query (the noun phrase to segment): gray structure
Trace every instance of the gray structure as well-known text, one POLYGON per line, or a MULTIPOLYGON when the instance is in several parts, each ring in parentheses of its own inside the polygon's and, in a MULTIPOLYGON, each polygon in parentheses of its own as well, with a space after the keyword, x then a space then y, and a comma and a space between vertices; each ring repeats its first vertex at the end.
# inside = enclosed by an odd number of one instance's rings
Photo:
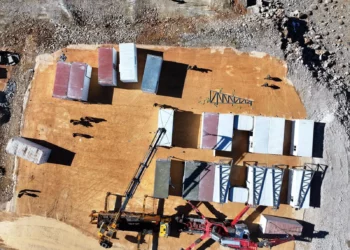
POLYGON ((169 193, 170 177, 170 173, 171 161, 167 159, 157 159, 156 164, 155 176, 154 189, 153 197, 158 198, 168 198, 169 193))
POLYGON ((39 165, 40 164, 46 163, 50 155, 51 151, 51 149, 49 149, 31 141, 20 137, 16 137, 11 139, 10 139, 7 145, 6 150, 7 153, 14 155, 39 165))
POLYGON ((161 71, 163 59, 159 56, 149 55, 147 55, 147 57, 143 76, 141 88, 143 92, 146 92, 156 94, 158 89, 159 79, 161 71))
POLYGON ((183 199, 188 200, 192 200, 197 201, 199 197, 199 185, 201 172, 202 172, 205 166, 207 166, 207 163, 194 161, 186 161, 185 164, 183 180, 183 193, 182 195, 183 199))

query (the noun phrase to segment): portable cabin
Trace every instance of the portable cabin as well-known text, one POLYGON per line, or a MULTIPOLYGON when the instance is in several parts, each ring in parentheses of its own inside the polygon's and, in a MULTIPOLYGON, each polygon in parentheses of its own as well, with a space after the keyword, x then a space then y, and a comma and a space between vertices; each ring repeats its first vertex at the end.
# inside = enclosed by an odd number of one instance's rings
POLYGON ((86 101, 88 100, 88 96, 90 84, 91 75, 92 69, 89 65, 84 63, 74 62, 71 66, 68 88, 67 96, 69 99, 82 101, 86 101))
POLYGON ((72 64, 61 61, 57 62, 55 78, 54 85, 53 94, 52 96, 56 98, 65 99, 67 98, 67 94, 69 81, 71 66, 71 65, 72 64))
POLYGON ((47 162, 51 153, 51 149, 47 148, 29 140, 21 137, 16 137, 11 139, 10 139, 6 147, 6 152, 39 165, 47 162))
POLYGON ((98 49, 98 83, 102 86, 117 86, 117 52, 114 48, 110 47, 102 47, 98 49))
POLYGON ((147 55, 147 56, 142 82, 141 88, 143 92, 145 92, 155 94, 157 93, 161 71, 163 61, 162 57, 153 55, 147 55))
POLYGON ((291 150, 291 155, 298 156, 308 157, 312 157, 313 145, 314 123, 314 121, 310 120, 294 120, 296 121, 292 121, 292 137, 291 142, 292 140, 290 152, 291 150))
POLYGON ((122 43, 120 44, 119 45, 119 50, 120 60, 119 64, 120 78, 121 81, 127 83, 133 83, 138 82, 138 78, 137 59, 137 52, 136 45, 133 43, 122 43))
POLYGON ((287 200, 288 204, 294 208, 298 209, 309 208, 310 206, 311 181, 314 175, 314 171, 310 170, 302 169, 290 169, 289 172, 288 193, 287 200))

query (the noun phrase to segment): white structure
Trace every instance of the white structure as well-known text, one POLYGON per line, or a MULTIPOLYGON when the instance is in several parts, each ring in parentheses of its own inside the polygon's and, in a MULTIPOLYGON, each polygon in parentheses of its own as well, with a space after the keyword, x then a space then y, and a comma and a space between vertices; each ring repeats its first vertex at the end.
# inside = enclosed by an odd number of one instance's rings
POLYGON ((253 116, 243 115, 235 115, 234 122, 234 128, 238 130, 247 131, 252 131, 254 126, 254 118, 253 116))
POLYGON ((243 203, 247 203, 248 201, 248 190, 247 188, 239 187, 232 187, 231 189, 230 187, 229 197, 229 201, 234 202, 243 203))
POLYGON ((158 128, 165 128, 166 130, 166 132, 162 137, 159 144, 161 146, 171 147, 172 145, 173 128, 174 118, 174 110, 172 109, 159 109, 158 118, 158 128))
POLYGON ((288 193, 287 202, 293 207, 299 209, 305 208, 309 208, 310 206, 310 195, 311 183, 314 173, 315 172, 311 170, 299 169, 290 169, 289 172, 289 176, 288 193))
POLYGON ((285 128, 285 118, 268 117, 256 116, 254 118, 254 124, 253 133, 251 137, 250 135, 249 142, 249 152, 256 153, 271 154, 275 154, 282 155, 283 153, 284 132, 285 128))
POLYGON ((229 165, 216 165, 215 168, 214 188, 213 197, 213 202, 221 203, 225 203, 228 201, 228 197, 230 184, 229 176, 230 177, 231 166, 229 165))
POLYGON ((23 138, 19 137, 15 137, 15 138, 10 139, 7 145, 6 150, 7 153, 14 155, 34 163, 39 165, 40 164, 46 163, 51 153, 51 149, 49 149, 38 144, 23 138))
POLYGON ((219 114, 218 130, 217 135, 217 144, 215 148, 215 150, 227 151, 231 151, 232 149, 232 140, 234 132, 233 133, 234 121, 234 115, 232 114, 219 114))
POLYGON ((120 45, 119 43, 119 47, 120 63, 119 61, 120 80, 123 82, 128 82, 132 83, 134 82, 138 82, 137 58, 137 51, 136 47, 134 43, 121 43, 120 45))
POLYGON ((313 143, 314 125, 314 121, 310 120, 296 120, 292 122, 292 124, 291 155, 297 156, 312 157, 313 143))
POLYGON ((246 182, 249 193, 248 204, 255 206, 261 205, 266 206, 272 206, 278 209, 280 202, 280 196, 283 178, 284 169, 273 167, 248 166, 248 173, 246 182))

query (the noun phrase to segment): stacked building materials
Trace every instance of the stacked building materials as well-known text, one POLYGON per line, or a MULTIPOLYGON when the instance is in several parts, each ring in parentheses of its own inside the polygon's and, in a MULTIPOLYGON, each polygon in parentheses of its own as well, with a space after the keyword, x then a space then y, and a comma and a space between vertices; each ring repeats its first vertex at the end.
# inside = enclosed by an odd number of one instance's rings
POLYGON ((159 79, 161 71, 163 61, 162 57, 158 56, 151 55, 147 55, 147 57, 143 76, 141 89, 144 92, 156 94, 158 89, 159 79))
POLYGON ((300 236, 302 235, 303 227, 300 223, 295 220, 279 217, 268 215, 264 215, 263 213, 260 218, 259 227, 261 230, 263 234, 282 235, 287 235, 300 236))
POLYGON ((298 209, 309 208, 310 206, 311 181, 314 175, 314 171, 312 170, 300 169, 290 169, 289 172, 288 193, 287 202, 293 207, 298 209))
POLYGON ((69 81, 71 66, 71 64, 60 61, 57 64, 56 68, 56 72, 54 85, 53 94, 52 96, 58 98, 65 99, 67 98, 67 94, 69 81))
POLYGON ((242 203, 246 203, 248 202, 248 198, 249 192, 247 188, 239 187, 231 187, 229 193, 229 198, 228 196, 229 201, 233 202, 242 203))
POLYGON ((46 163, 51 153, 51 149, 49 149, 45 147, 31 141, 24 138, 19 137, 15 137, 15 138, 10 139, 6 147, 6 152, 39 165, 40 164, 46 163))
POLYGON ((292 122, 292 137, 291 142, 292 140, 291 147, 291 155, 307 157, 312 157, 313 145, 314 123, 314 121, 310 120, 296 120, 292 122))
POLYGON ((211 149, 225 151, 232 151, 232 144, 234 121, 234 114, 204 113, 202 114, 201 135, 200 148, 205 149, 211 149))
POLYGON ((114 48, 110 47, 102 47, 98 49, 98 83, 103 86, 117 86, 117 52, 114 48))
POLYGON ((249 152, 257 153, 270 154, 274 154, 283 155, 283 148, 285 125, 285 119, 283 118, 270 117, 254 116, 254 124, 253 133, 251 137, 250 135, 249 142, 249 152))
POLYGON ((120 63, 119 66, 120 76, 120 80, 123 82, 129 83, 138 82, 137 58, 137 51, 136 47, 134 43, 120 43, 119 46, 120 63))
POLYGON ((87 101, 88 99, 88 95, 89 91, 90 83, 92 68, 88 64, 75 62, 71 65, 67 96, 69 99, 83 101, 87 101))
POLYGON ((283 178, 284 170, 280 168, 276 167, 249 166, 248 166, 247 187, 249 191, 249 195, 248 204, 255 206, 261 205, 266 206, 271 206, 275 208, 278 208, 280 204, 280 196, 283 178))
POLYGON ((245 131, 252 131, 254 126, 254 118, 253 116, 241 115, 235 115, 234 120, 234 128, 238 130, 245 131))
POLYGON ((168 198, 169 192, 170 179, 170 175, 171 161, 167 159, 157 159, 156 164, 155 177, 154 188, 154 192, 153 196, 156 198, 168 198))
POLYGON ((172 145, 173 128, 174 118, 174 110, 172 109, 159 109, 158 118, 158 128, 164 128, 166 129, 166 133, 164 134, 163 135, 159 144, 160 146, 171 147, 172 145))

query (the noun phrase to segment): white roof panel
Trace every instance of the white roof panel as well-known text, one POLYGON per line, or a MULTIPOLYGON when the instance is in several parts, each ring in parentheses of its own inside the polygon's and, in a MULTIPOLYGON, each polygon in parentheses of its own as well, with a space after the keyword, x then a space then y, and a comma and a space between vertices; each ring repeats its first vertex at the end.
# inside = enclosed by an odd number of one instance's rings
POLYGON ((166 133, 163 135, 159 144, 160 146, 164 146, 171 147, 172 145, 173 128, 174 118, 174 110, 172 109, 160 109, 158 115, 158 128, 164 128, 166 129, 166 133))
POLYGON ((254 122, 254 118, 253 116, 241 115, 235 115, 235 122, 234 120, 235 129, 239 130, 248 131, 252 131, 253 129, 254 122))
POLYGON ((285 133, 285 119, 283 118, 279 118, 271 117, 270 120, 269 136, 268 151, 269 154, 277 154, 282 155, 283 153, 284 131, 285 133))
POLYGON ((137 65, 137 51, 136 47, 134 43, 120 43, 119 46, 120 63, 119 65, 120 77, 121 81, 126 82, 137 82, 138 80, 137 65))
POLYGON ((227 151, 231 151, 232 149, 232 139, 233 135, 234 119, 234 115, 232 114, 219 114, 218 130, 217 135, 217 143, 215 148, 216 150, 227 151))
POLYGON ((214 188, 213 197, 213 202, 222 203, 226 203, 228 199, 228 198, 230 183, 229 179, 230 175, 231 166, 229 165, 216 165, 215 168, 214 188))
POLYGON ((314 121, 310 120, 295 120, 293 125, 294 130, 292 133, 292 142, 293 140, 292 149, 292 154, 297 156, 312 157, 313 143, 314 125, 314 121))
POLYGON ((269 138, 270 118, 268 117, 256 116, 254 119, 253 138, 253 142, 252 148, 254 153, 268 153, 268 142, 269 138))
POLYGON ((229 200, 232 202, 245 203, 248 201, 248 190, 247 188, 239 187, 232 187, 230 190, 229 196, 229 200))

